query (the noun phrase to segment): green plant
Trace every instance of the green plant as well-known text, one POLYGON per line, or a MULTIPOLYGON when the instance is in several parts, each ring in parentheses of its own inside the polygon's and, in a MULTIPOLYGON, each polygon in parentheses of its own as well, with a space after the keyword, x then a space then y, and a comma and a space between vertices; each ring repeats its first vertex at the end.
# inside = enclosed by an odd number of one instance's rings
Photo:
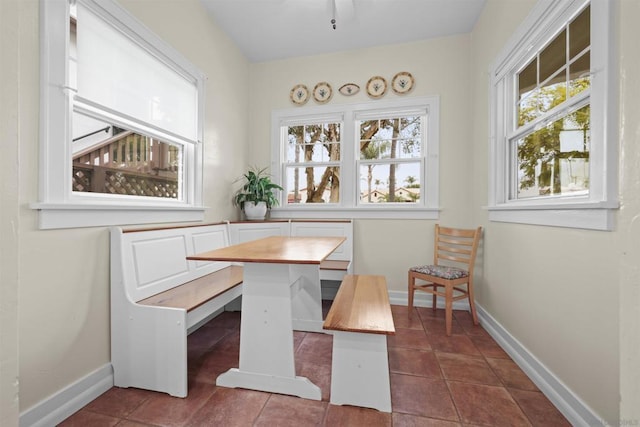
POLYGON ((235 193, 233 201, 235 205, 243 209, 245 202, 253 202, 256 204, 259 202, 265 202, 268 209, 280 203, 275 195, 274 190, 284 190, 281 186, 272 182, 269 174, 266 172, 267 168, 258 169, 257 167, 252 167, 240 178, 235 182, 244 180, 244 185, 235 193))

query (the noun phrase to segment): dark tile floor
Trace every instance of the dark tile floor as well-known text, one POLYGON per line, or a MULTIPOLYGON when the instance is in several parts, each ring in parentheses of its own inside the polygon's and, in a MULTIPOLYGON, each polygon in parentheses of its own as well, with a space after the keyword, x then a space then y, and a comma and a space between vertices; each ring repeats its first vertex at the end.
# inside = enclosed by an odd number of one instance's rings
POLYGON ((392 426, 396 427, 501 426, 570 426, 568 422, 507 355, 480 326, 473 326, 469 312, 455 312, 452 337, 445 336, 444 311, 417 307, 411 320, 405 306, 392 306, 397 335, 388 337, 388 345, 393 413, 389 414, 370 409, 329 404, 332 339, 332 335, 294 332, 297 374, 308 378, 322 389, 322 402, 288 396, 248 390, 215 387, 216 375, 238 365, 240 312, 225 312, 189 336, 189 395, 183 399, 145 390, 112 388, 62 423, 63 427, 80 426, 271 426, 392 426))

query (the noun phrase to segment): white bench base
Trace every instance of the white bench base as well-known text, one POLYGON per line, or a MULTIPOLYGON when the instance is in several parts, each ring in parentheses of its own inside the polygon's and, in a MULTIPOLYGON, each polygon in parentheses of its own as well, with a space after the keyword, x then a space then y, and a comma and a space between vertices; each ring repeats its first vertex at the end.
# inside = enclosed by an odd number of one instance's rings
POLYGON ((260 390, 268 392, 291 395, 314 400, 321 400, 321 389, 305 377, 296 376, 290 377, 284 377, 255 373, 241 371, 237 368, 233 368, 228 371, 218 376, 216 381, 216 385, 232 388, 243 388, 255 390, 260 390))
POLYGON ((391 400, 389 371, 387 347, 387 335, 381 334, 333 331, 333 347, 330 403, 337 405, 352 405, 371 408, 384 412, 391 412, 391 400))
POLYGON ((114 385, 123 388, 133 387, 167 393, 176 397, 186 397, 188 392, 187 335, 195 330, 207 319, 224 310, 225 306, 242 294, 242 284, 232 286, 192 309, 180 306, 145 304, 143 300, 183 286, 230 267, 230 263, 205 263, 187 261, 186 257, 195 253, 227 246, 229 242, 227 224, 204 224, 196 226, 124 230, 120 227, 112 227, 110 231, 111 243, 111 361, 114 372, 114 385))

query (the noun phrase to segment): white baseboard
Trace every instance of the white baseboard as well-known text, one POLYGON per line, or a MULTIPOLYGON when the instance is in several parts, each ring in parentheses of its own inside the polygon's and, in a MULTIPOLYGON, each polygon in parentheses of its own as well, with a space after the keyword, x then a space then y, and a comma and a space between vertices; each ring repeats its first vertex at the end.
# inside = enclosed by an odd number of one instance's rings
MULTIPOLYGON (((605 425, 600 417, 584 402, 531 353, 481 306, 476 301, 476 307, 479 320, 482 326, 536 385, 542 392, 574 426, 587 426, 592 427, 605 425)), ((408 295, 406 291, 389 291, 390 302, 394 305, 407 305, 407 299, 408 295)), ((416 292, 414 299, 414 305, 420 307, 432 307, 432 296, 421 292, 416 292)), ((468 302, 464 301, 456 301, 453 309, 469 310, 468 302)), ((437 302, 437 308, 444 308, 444 301, 440 297, 437 302)))
POLYGON ((102 394, 108 390, 113 386, 113 374, 112 365, 109 363, 104 365, 100 368, 54 394, 20 414, 19 423, 19 427, 51 427, 55 426, 76 412, 102 394))
POLYGON ((482 326, 536 385, 542 392, 568 420, 574 426, 601 426, 605 425, 600 417, 584 402, 531 353, 481 306, 476 303, 477 315, 482 326))
MULTIPOLYGON (((408 291, 388 291, 390 302, 393 305, 399 305, 408 306, 408 291)), ((414 306, 419 307, 432 307, 432 295, 422 292, 415 292, 414 297, 414 306)), ((469 310, 469 303, 465 300, 462 300, 453 302, 453 309, 458 310, 469 310)), ((436 307, 444 309, 444 301, 442 298, 438 298, 436 307)))
MULTIPOLYGON (((476 303, 478 317, 483 327, 569 421, 573 426, 604 426, 603 420, 595 412, 564 384, 481 306, 476 303)), ((113 386, 113 373, 111 364, 106 364, 84 377, 20 414, 19 427, 52 427, 61 422, 105 392, 113 386)), ((407 291, 389 291, 390 303, 396 305, 407 305, 407 291)), ((431 295, 416 293, 414 306, 431 307, 431 295)), ((468 304, 460 301, 453 304, 455 309, 468 309, 468 304)), ((440 299, 437 307, 441 307, 440 299)))

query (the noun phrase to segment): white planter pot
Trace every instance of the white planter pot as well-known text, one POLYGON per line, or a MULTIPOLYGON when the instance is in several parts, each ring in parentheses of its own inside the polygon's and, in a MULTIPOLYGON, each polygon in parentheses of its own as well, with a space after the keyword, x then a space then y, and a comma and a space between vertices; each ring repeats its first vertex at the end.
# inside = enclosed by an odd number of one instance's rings
POLYGON ((259 202, 256 204, 253 202, 245 202, 244 206, 244 210, 245 216, 247 220, 264 220, 267 212, 267 207, 265 202, 259 202))

